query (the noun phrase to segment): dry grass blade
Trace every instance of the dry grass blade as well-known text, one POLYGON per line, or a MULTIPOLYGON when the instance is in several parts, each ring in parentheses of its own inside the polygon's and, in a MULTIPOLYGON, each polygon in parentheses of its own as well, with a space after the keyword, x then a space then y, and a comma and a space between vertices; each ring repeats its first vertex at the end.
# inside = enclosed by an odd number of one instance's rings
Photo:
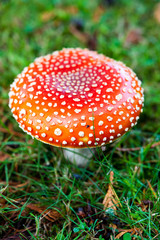
POLYGON ((151 191, 156 199, 158 198, 156 193, 153 188, 150 182, 147 180, 148 185, 151 191))
POLYGON ((103 201, 104 209, 110 208, 114 210, 115 211, 117 210, 117 206, 121 206, 120 201, 113 187, 113 184, 114 174, 112 170, 110 173, 110 182, 107 193, 106 194, 103 201))
POLYGON ((120 239, 125 233, 129 233, 132 232, 132 229, 127 229, 129 230, 124 230, 117 234, 115 238, 116 239, 120 239))
MULTIPOLYGON (((23 183, 17 182, 9 181, 8 185, 13 187, 20 188, 25 186, 30 182, 28 179, 27 181, 23 183)), ((8 183, 5 181, 0 181, 0 185, 5 185, 8 183)))

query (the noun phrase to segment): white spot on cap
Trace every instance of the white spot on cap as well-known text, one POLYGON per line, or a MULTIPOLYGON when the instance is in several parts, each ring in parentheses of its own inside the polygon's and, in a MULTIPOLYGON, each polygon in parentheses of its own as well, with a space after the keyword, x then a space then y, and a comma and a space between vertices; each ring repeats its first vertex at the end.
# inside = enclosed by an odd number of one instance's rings
POLYGON ((28 103, 27 101, 26 106, 31 107, 32 107, 32 105, 29 101, 28 103))
POLYGON ((75 141, 77 139, 75 137, 71 137, 71 141, 75 141))
POLYGON ((59 119, 56 121, 61 124, 63 121, 59 119))
POLYGON ((104 134, 104 131, 100 130, 102 131, 99 131, 100 136, 101 135, 104 134))
POLYGON ((84 120, 85 120, 85 116, 81 116, 81 119, 84 120))
POLYGON ((51 118, 51 117, 48 116, 46 119, 47 122, 50 122, 51 118))
POLYGON ((43 108, 43 109, 46 113, 48 110, 49 109, 43 108))
POLYGON ((109 112, 110 111, 114 108, 112 107, 109 107, 107 108, 109 112))
POLYGON ((46 137, 46 133, 42 133, 41 135, 42 137, 46 137))
POLYGON ((95 91, 99 94, 101 94, 101 90, 99 89, 95 91))
POLYGON ((94 119, 94 117, 89 117, 89 120, 93 121, 94 119))
POLYGON ((130 120, 130 122, 132 122, 134 118, 135 117, 131 117, 130 120))
POLYGON ((113 89, 112 88, 108 88, 107 87, 106 92, 113 92, 113 89))
POLYGON ((122 94, 118 94, 118 96, 117 94, 115 98, 119 101, 122 99, 122 94))
POLYGON ((102 126, 104 122, 102 121, 103 120, 99 121, 98 125, 101 126, 102 126))
POLYGON ((121 115, 125 112, 121 111, 120 110, 119 115, 121 115))
POLYGON ((81 131, 77 134, 81 137, 84 137, 84 133, 85 132, 81 131))
POLYGON ((31 124, 33 123, 33 121, 29 119, 28 123, 31 124))
POLYGON ((112 121, 114 119, 110 116, 107 117, 108 121, 112 121))
POLYGON ((57 136, 60 136, 62 133, 61 129, 57 128, 54 130, 54 134, 57 136))
POLYGON ((26 110, 25 109, 21 109, 20 114, 21 116, 22 114, 26 115, 26 110))
POLYGON ((115 133, 115 130, 114 129, 110 129, 109 132, 111 133, 115 133))
POLYGON ((33 92, 35 90, 33 89, 35 88, 31 87, 27 89, 29 92, 33 92))
POLYGON ((81 109, 76 109, 74 110, 76 114, 77 113, 81 112, 81 109))
POLYGON ((93 134, 91 133, 89 133, 89 137, 93 137, 93 134))
POLYGON ((78 102, 81 100, 78 98, 74 98, 73 101, 78 102))

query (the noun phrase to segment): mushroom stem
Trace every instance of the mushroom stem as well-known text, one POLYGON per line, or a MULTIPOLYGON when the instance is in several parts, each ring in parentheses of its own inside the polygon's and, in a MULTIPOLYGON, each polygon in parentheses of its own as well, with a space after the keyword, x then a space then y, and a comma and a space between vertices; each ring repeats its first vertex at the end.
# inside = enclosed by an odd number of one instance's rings
POLYGON ((95 152, 95 148, 76 148, 78 149, 74 148, 65 148, 63 151, 64 157, 71 162, 79 166, 84 167, 89 163, 89 161, 93 156, 95 152))

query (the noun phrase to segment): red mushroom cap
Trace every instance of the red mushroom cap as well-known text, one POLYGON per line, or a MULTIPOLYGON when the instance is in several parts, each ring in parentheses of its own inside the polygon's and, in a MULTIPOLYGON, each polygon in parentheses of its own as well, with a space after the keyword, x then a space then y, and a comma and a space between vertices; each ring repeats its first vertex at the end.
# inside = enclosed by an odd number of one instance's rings
POLYGON ((9 105, 12 110, 13 115, 23 130, 39 140, 52 145, 66 147, 92 147, 104 145, 111 142, 121 136, 137 123, 143 104, 143 90, 140 82, 133 71, 122 63, 114 60, 96 52, 85 49, 64 49, 43 57, 38 58, 20 73, 11 86, 9 97, 9 105))

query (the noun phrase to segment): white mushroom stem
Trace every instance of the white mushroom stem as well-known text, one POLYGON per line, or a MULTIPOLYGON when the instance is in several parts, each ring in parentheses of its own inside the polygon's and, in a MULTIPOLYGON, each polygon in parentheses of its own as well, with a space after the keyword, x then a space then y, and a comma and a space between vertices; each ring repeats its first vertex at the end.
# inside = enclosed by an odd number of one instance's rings
POLYGON ((64 157, 71 162, 79 166, 84 167, 89 163, 89 161, 93 156, 95 152, 95 149, 97 148, 65 148, 63 151, 64 157))

